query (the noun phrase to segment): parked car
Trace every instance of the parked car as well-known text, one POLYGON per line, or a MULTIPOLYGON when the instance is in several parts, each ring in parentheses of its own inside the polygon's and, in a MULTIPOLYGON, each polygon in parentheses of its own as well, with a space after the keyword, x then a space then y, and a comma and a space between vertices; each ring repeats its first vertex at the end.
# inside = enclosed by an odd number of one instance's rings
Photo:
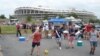
POLYGON ((95 25, 97 31, 100 31, 100 25, 95 25))

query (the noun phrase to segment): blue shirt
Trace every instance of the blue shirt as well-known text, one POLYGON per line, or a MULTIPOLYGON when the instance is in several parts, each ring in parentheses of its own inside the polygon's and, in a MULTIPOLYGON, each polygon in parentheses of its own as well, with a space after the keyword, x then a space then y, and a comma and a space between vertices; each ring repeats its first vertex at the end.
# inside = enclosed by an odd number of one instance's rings
POLYGON ((69 32, 70 36, 75 36, 75 29, 71 28, 70 27, 69 32))

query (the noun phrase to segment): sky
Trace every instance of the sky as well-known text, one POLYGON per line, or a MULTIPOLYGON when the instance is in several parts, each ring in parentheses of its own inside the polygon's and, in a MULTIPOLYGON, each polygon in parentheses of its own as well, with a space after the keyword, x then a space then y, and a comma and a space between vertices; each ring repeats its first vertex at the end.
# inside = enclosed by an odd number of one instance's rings
POLYGON ((92 12, 99 18, 100 18, 100 0, 0 0, 0 15, 3 14, 5 14, 7 18, 9 15, 13 15, 16 8, 21 7, 38 7, 40 5, 45 8, 60 9, 65 9, 66 10, 70 8, 75 8, 79 10, 84 10, 92 12))

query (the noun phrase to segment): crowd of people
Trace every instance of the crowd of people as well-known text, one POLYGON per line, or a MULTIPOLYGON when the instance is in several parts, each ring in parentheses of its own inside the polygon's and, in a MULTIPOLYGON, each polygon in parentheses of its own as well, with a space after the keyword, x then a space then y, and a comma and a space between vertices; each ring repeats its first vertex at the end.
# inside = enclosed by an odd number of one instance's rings
MULTIPOLYGON (((55 38, 59 49, 61 50, 63 48, 61 47, 62 41, 63 40, 62 37, 63 35, 65 40, 66 38, 68 41, 68 47, 66 48, 72 48, 73 50, 74 46, 74 40, 78 39, 82 38, 81 39, 90 41, 90 48, 91 46, 90 53, 92 55, 94 55, 96 49, 99 36, 99 32, 95 29, 95 26, 91 23, 85 24, 87 25, 83 24, 82 25, 80 28, 76 28, 74 23, 73 22, 69 22, 69 24, 65 25, 67 24, 55 25, 51 24, 47 26, 41 25, 33 25, 35 24, 31 25, 30 29, 32 30, 32 35, 30 37, 33 39, 32 44, 31 56, 34 50, 35 46, 37 46, 37 55, 39 56, 40 48, 40 44, 41 40, 43 37, 42 36, 44 31, 44 34, 45 38, 51 38, 49 37, 54 38, 55 38)), ((16 36, 18 37, 18 33, 21 37, 22 35, 20 29, 21 28, 19 23, 17 24, 16 25, 17 32, 16 36)), ((25 33, 27 33, 26 24, 23 24, 23 29, 25 29, 25 33)))

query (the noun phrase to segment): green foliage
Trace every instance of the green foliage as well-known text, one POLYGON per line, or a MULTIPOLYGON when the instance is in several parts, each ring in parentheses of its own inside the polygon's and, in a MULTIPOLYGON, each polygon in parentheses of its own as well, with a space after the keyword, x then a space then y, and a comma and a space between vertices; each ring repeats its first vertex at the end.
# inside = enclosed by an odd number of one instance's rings
POLYGON ((5 15, 1 14, 3 15, 0 15, 0 19, 6 19, 5 15))
POLYGON ((78 15, 76 13, 72 12, 68 15, 69 17, 72 16, 75 18, 78 18, 78 15))
POLYGON ((59 18, 65 18, 65 16, 63 15, 59 15, 59 18))
POLYGON ((13 16, 9 16, 9 19, 14 19, 14 17, 13 16))
POLYGON ((45 15, 43 20, 48 20, 48 15, 45 15))
POLYGON ((31 22, 32 21, 32 17, 31 16, 27 16, 26 20, 27 22, 31 22))
POLYGON ((90 19, 89 22, 94 23, 100 23, 100 20, 98 19, 90 19))

